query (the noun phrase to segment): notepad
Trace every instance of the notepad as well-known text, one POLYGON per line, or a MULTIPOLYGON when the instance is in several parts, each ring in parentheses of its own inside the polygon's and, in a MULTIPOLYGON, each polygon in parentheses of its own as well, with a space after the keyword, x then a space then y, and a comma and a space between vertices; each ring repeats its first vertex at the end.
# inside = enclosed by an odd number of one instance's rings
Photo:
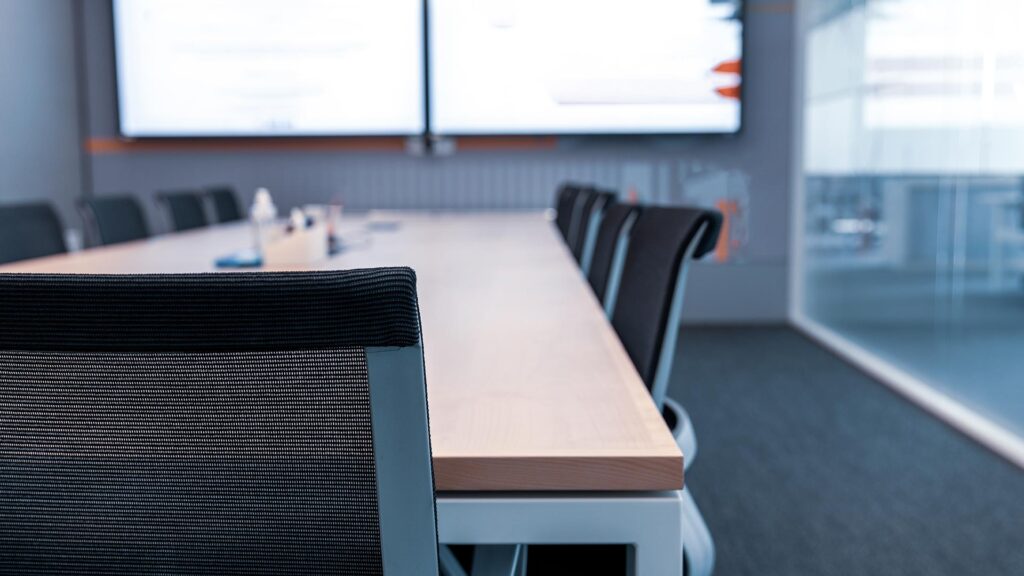
POLYGON ((219 268, 250 268, 262 266, 263 261, 260 252, 250 247, 219 258, 215 262, 215 266, 219 268))

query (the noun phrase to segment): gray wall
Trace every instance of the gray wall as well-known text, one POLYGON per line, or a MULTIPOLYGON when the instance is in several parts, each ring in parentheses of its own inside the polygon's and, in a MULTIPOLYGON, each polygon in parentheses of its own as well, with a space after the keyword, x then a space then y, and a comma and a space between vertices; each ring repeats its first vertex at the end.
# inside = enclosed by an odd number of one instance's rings
POLYGON ((81 228, 73 203, 81 193, 81 161, 75 74, 75 44, 73 6, 71 0, 1 0, 0 5, 0 203, 47 199, 56 205, 66 226, 81 228))
MULTIPOLYGON (((474 210, 535 209, 549 206, 557 183, 567 179, 595 183, 623 190, 635 188, 643 201, 706 201, 724 193, 740 199, 746 210, 746 240, 734 263, 698 265, 691 276, 686 317, 691 321, 728 322, 782 321, 786 314, 790 147, 792 11, 788 4, 754 1, 748 14, 745 95, 747 105, 744 130, 739 136, 710 138, 562 139, 556 151, 459 152, 446 158, 425 158, 396 153, 368 153, 337 151, 176 151, 107 153, 92 155, 92 183, 97 194, 127 190, 149 198, 155 190, 221 183, 232 183, 247 197, 258 185, 271 188, 279 205, 288 206, 340 197, 348 209, 398 208, 474 210)), ((109 1, 88 1, 82 20, 88 75, 88 124, 91 137, 107 138, 117 136, 113 47, 109 1)), ((151 223, 158 229, 163 225, 150 201, 151 223)))

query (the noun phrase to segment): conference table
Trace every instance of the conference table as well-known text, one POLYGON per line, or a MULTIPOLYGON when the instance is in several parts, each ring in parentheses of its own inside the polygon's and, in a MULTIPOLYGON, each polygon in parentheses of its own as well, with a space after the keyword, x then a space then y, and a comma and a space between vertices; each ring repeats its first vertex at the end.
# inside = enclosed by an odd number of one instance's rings
MULTIPOLYGON (((340 232, 344 250, 329 259, 280 269, 345 269, 408 265, 416 271, 421 315, 438 517, 438 535, 440 543, 488 545, 605 543, 629 545, 634 574, 682 574, 681 515, 684 458, 556 227, 541 213, 470 213, 381 212, 343 218, 340 232)), ((120 274, 216 272, 215 259, 252 245, 253 233, 246 223, 238 223, 155 237, 150 239, 0 266, 0 272, 120 274)))

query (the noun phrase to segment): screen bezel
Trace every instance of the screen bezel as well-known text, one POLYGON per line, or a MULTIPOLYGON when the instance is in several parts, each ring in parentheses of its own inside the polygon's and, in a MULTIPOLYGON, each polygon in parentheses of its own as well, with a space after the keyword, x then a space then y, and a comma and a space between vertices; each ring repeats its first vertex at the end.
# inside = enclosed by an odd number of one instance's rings
MULTIPOLYGON (((741 25, 740 38, 740 59, 741 63, 739 105, 739 124, 735 130, 710 131, 691 130, 687 131, 672 130, 630 131, 540 131, 474 131, 428 132, 427 136, 434 138, 468 138, 479 137, 483 138, 504 137, 548 137, 599 138, 603 140, 626 139, 641 137, 665 137, 709 139, 718 138, 726 139, 735 137, 743 133, 746 122, 746 100, 745 96, 747 44, 747 27, 748 5, 752 0, 741 0, 738 16, 741 25)), ((431 30, 429 28, 430 8, 428 4, 425 8, 425 20, 428 26, 424 38, 427 43, 424 51, 428 65, 432 65, 430 43, 431 30)), ((428 129, 432 123, 433 111, 430 107, 434 96, 430 94, 427 103, 428 129)), ((428 94, 431 89, 431 85, 428 81, 427 86, 428 94)))
POLYGON ((474 131, 434 132, 433 127, 433 84, 431 76, 432 54, 430 47, 431 19, 430 0, 420 2, 422 30, 420 35, 421 43, 422 130, 415 131, 275 133, 263 132, 241 133, 202 133, 162 134, 149 132, 127 133, 122 122, 123 112, 121 53, 117 4, 122 0, 111 0, 111 24, 116 132, 120 138, 126 140, 197 141, 220 140, 224 141, 305 139, 312 140, 378 138, 412 138, 421 137, 429 141, 438 138, 483 138, 522 137, 555 138, 560 137, 614 139, 623 140, 650 137, 698 138, 702 139, 733 138, 743 133, 747 123, 746 99, 748 40, 748 13, 750 0, 741 1, 738 17, 741 21, 739 120, 737 129, 730 131, 682 131, 676 130, 654 131, 521 131, 474 131))

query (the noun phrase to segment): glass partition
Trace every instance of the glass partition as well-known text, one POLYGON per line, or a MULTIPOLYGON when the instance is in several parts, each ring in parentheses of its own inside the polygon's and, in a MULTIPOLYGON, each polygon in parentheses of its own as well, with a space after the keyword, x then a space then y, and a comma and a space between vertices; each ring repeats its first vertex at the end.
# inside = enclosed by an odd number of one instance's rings
POLYGON ((797 321, 903 377, 912 379, 1017 439, 1024 438, 1024 89, 1024 3, 1019 0, 807 0, 798 3, 800 55, 803 81, 796 240, 794 313, 797 321))

